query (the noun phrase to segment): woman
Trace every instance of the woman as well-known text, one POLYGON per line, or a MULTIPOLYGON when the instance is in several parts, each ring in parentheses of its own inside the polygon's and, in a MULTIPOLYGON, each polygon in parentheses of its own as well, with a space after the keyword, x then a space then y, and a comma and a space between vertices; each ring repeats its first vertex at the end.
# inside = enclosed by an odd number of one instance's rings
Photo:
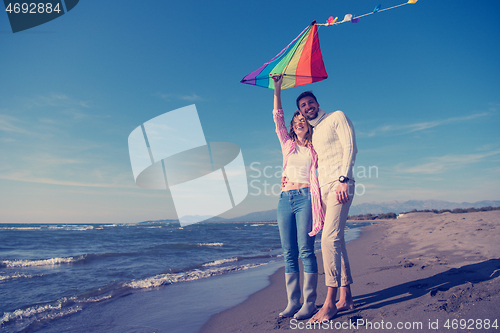
POLYGON ((289 134, 286 129, 281 102, 281 92, 282 76, 273 77, 275 90, 273 115, 283 154, 283 173, 287 178, 287 182, 281 189, 281 193, 277 211, 277 217, 282 247, 284 252, 285 266, 285 276, 288 304, 285 310, 280 313, 280 317, 293 317, 297 319, 305 319, 311 317, 316 310, 316 290, 318 275, 318 270, 314 247, 315 234, 321 229, 324 218, 324 213, 321 206, 318 182, 316 175, 317 161, 317 156, 311 144, 312 128, 302 115, 296 112, 291 122, 289 134), (301 307, 300 301, 301 293, 299 279, 298 257, 302 259, 304 270, 303 297, 304 302, 301 307))

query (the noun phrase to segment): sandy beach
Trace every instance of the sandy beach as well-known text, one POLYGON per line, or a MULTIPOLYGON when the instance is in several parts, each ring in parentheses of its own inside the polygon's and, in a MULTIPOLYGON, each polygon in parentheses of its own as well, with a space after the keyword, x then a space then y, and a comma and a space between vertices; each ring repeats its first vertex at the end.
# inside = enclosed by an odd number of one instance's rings
MULTIPOLYGON (((241 304, 212 316, 200 332, 268 332, 278 330, 308 331, 312 329, 326 329, 345 332, 373 331, 464 332, 495 332, 500 330, 500 222, 500 211, 455 214, 411 213, 396 220, 386 220, 363 228, 361 237, 347 244, 354 282, 352 288, 356 309, 340 313, 330 322, 314 327, 307 324, 307 320, 279 319, 278 314, 286 305, 283 267, 270 277, 271 284, 251 296, 241 304)), ((325 298, 324 273, 320 267, 317 305, 321 305, 325 298)), ((317 256, 321 263, 321 254, 317 256)))

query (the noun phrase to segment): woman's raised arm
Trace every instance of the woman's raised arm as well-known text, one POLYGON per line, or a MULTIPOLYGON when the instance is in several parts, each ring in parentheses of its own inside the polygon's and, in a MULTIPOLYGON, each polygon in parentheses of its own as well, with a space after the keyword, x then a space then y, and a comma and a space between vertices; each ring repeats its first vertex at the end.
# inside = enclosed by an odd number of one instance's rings
POLYGON ((273 76, 274 84, 274 110, 277 110, 282 109, 281 98, 281 88, 283 77, 282 75, 277 75, 279 76, 273 76))

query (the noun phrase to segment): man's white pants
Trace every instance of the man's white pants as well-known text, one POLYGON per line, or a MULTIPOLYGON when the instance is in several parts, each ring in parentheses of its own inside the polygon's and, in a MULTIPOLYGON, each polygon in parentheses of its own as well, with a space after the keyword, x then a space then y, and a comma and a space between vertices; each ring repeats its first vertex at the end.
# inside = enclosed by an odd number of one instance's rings
POLYGON ((321 241, 321 245, 325 276, 325 282, 327 287, 334 287, 347 286, 353 282, 351 274, 344 236, 344 231, 349 209, 353 200, 355 187, 353 182, 348 182, 348 191, 349 199, 347 203, 341 205, 337 200, 336 189, 338 182, 334 182, 324 185, 321 189, 321 197, 323 208, 325 211, 325 218, 321 241))

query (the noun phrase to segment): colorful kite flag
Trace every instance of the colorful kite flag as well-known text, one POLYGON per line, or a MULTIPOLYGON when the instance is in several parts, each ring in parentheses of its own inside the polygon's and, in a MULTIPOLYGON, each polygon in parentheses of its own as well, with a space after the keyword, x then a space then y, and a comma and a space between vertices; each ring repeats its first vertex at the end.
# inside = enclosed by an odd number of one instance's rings
POLYGON ((363 17, 374 14, 374 13, 381 12, 399 7, 409 4, 414 4, 419 0, 409 0, 405 3, 382 9, 381 8, 381 4, 378 4, 373 11, 362 15, 356 16, 355 17, 351 14, 347 14, 344 19, 343 21, 337 22, 332 22, 334 23, 327 21, 326 23, 322 23, 322 24, 318 23, 317 25, 324 26, 339 25, 337 24, 343 23, 349 21, 349 20, 347 20, 348 15, 351 17, 350 20, 352 23, 356 23, 359 22, 360 18, 363 17))
POLYGON ((245 76, 241 81, 243 83, 274 89, 273 76, 283 74, 283 78, 282 89, 285 89, 308 84, 326 79, 328 76, 323 62, 318 35, 316 22, 315 20, 284 49, 277 55, 258 69, 245 76))
POLYGON ((336 25, 347 22, 358 23, 361 17, 388 10, 409 4, 414 4, 419 0, 408 0, 407 2, 394 6, 382 9, 379 3, 373 11, 363 15, 355 16, 347 13, 342 21, 337 21, 339 17, 330 16, 326 23, 317 23, 313 20, 312 24, 305 29, 284 49, 277 55, 258 69, 245 76, 241 81, 242 83, 274 89, 273 76, 283 75, 282 89, 285 89, 320 81, 328 78, 322 57, 318 35, 318 30, 317 26, 329 26, 336 25))
POLYGON ((333 16, 330 16, 328 20, 327 21, 327 25, 329 26, 333 24, 337 21, 338 17, 333 18, 333 16))

